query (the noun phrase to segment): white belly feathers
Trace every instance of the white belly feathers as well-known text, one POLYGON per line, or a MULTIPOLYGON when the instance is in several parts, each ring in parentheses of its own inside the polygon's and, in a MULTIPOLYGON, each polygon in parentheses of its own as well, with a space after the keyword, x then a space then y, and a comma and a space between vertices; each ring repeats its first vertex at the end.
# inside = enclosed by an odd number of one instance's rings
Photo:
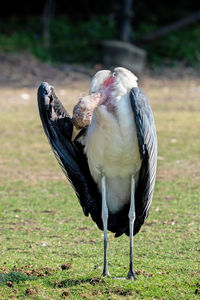
POLYGON ((125 93, 116 104, 115 111, 110 113, 105 105, 101 105, 95 110, 92 122, 88 129, 87 134, 84 140, 86 154, 88 158, 88 162, 91 174, 101 190, 101 179, 102 175, 106 175, 107 201, 108 208, 111 213, 117 212, 122 206, 130 201, 131 175, 134 175, 137 183, 138 174, 141 166, 141 162, 135 125, 133 111, 130 104, 129 95, 125 93))

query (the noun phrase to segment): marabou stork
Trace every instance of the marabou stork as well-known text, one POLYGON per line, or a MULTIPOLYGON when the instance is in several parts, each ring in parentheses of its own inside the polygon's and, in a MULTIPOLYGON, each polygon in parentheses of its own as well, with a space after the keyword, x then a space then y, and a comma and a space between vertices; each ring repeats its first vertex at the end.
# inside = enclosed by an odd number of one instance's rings
POLYGON ((74 188, 85 215, 90 215, 99 228, 104 231, 104 266, 102 275, 109 276, 107 261, 107 230, 113 232, 117 238, 124 233, 130 237, 130 263, 127 279, 136 279, 133 267, 133 237, 140 229, 148 215, 152 199, 156 175, 157 155, 157 138, 153 115, 148 101, 145 95, 137 85, 137 77, 125 68, 117 67, 114 71, 104 70, 97 72, 91 82, 89 95, 82 98, 74 108, 72 119, 54 93, 54 88, 45 82, 41 84, 38 90, 38 102, 40 115, 45 132, 56 157, 62 169, 74 188), (72 137, 74 127, 78 128, 79 132, 74 140, 72 137))

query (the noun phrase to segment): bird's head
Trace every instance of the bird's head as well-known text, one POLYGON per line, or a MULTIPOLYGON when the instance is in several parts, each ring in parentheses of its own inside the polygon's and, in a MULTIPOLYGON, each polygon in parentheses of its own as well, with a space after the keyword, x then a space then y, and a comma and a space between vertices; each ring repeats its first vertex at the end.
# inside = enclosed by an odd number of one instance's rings
POLYGON ((136 87, 137 87, 137 77, 130 71, 126 69, 121 67, 116 67, 113 71, 107 70, 102 70, 96 73, 92 79, 90 87, 90 94, 95 93, 101 93, 106 96, 109 96, 113 91, 115 95, 122 94, 122 93, 129 92, 131 88, 136 87))
POLYGON ((93 112, 98 106, 103 105, 107 106, 110 110, 115 106, 115 102, 119 100, 122 95, 129 93, 131 88, 137 87, 137 77, 130 71, 126 69, 121 67, 116 67, 113 71, 107 70, 102 70, 96 73, 92 79, 90 87, 90 91, 88 96, 81 98, 77 105, 74 107, 72 120, 75 127, 78 128, 82 128, 87 127, 91 123, 93 112))

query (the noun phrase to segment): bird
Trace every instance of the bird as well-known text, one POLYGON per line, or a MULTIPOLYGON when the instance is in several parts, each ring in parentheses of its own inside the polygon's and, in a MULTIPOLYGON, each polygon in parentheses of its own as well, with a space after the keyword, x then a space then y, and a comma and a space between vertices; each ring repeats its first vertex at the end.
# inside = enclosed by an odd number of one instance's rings
POLYGON ((126 278, 132 280, 137 279, 133 266, 133 238, 139 231, 148 216, 152 201, 156 177, 157 163, 157 136, 153 113, 145 93, 138 87, 137 78, 131 71, 121 67, 117 67, 112 70, 100 70, 92 78, 88 95, 81 98, 75 106, 71 117, 56 95, 54 87, 46 82, 41 83, 38 89, 38 108, 44 131, 55 155, 63 171, 73 187, 85 215, 90 216, 97 225, 99 229, 104 231, 104 253, 103 276, 110 276, 107 259, 108 230, 114 233, 116 238, 125 233, 129 238, 129 270, 126 278))

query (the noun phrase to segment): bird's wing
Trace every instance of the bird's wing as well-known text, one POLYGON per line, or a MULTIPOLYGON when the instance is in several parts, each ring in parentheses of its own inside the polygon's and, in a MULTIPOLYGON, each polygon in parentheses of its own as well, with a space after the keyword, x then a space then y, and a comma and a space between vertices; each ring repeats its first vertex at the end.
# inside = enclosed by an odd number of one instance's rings
POLYGON ((79 142, 72 142, 71 140, 73 128, 72 120, 60 101, 56 96, 54 92, 54 88, 44 81, 38 89, 38 104, 40 116, 43 126, 45 132, 49 142, 56 157, 64 173, 72 185, 76 193, 80 203, 86 216, 90 213, 94 221, 96 222, 100 229, 102 229, 102 223, 100 214, 101 208, 101 197, 96 184, 93 180, 88 167, 87 159, 83 152, 83 148, 79 142))
POLYGON ((131 90, 130 94, 130 98, 132 109, 133 109, 136 126, 139 148, 140 153, 142 161, 142 165, 140 170, 138 183, 136 188, 135 199, 136 213, 136 217, 134 229, 134 235, 138 232, 148 215, 150 207, 152 200, 155 182, 156 177, 157 159, 157 138, 155 125, 152 111, 148 100, 142 90, 136 87, 131 90))

